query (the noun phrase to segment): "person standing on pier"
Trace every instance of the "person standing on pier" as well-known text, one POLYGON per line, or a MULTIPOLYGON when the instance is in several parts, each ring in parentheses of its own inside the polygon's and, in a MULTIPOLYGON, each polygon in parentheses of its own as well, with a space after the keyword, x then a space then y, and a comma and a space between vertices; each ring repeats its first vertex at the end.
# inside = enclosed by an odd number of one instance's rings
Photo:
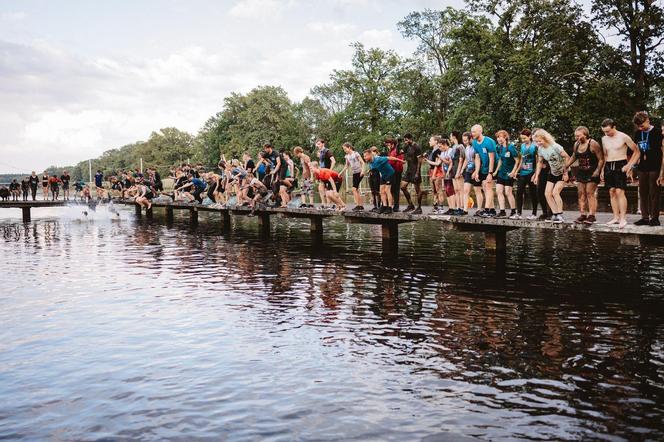
POLYGON ((407 201, 408 205, 404 212, 411 212, 414 214, 422 214, 421 204, 424 194, 421 188, 421 167, 423 160, 421 147, 415 143, 411 134, 406 134, 404 137, 405 148, 404 155, 406 162, 406 171, 402 178, 401 185, 401 189, 407 201), (411 183, 414 187, 417 198, 417 208, 413 205, 411 195, 407 189, 411 183))
POLYGON ((95 188, 96 186, 95 192, 97 196, 97 199, 100 200, 103 196, 104 192, 103 185, 103 180, 104 176, 101 170, 97 170, 94 179, 95 177, 95 188))
POLYGON ((515 200, 513 190, 514 180, 518 170, 517 165, 517 161, 519 154, 514 144, 510 143, 508 131, 501 130, 496 133, 496 138, 498 142, 497 152, 498 162, 496 169, 497 180, 496 187, 500 210, 497 216, 499 218, 506 218, 505 201, 507 198, 511 211, 510 216, 516 215, 515 200))
POLYGON ((12 197, 12 201, 17 201, 19 200, 20 192, 20 185, 16 179, 13 179, 9 186, 9 189, 12 197))
POLYGON ((47 172, 44 172, 41 179, 42 185, 43 200, 46 201, 48 200, 49 186, 49 176, 47 172))
POLYGON ((55 174, 50 177, 49 182, 52 198, 53 202, 54 201, 58 200, 59 196, 59 189, 60 179, 55 174))
POLYGON ((463 173, 463 168, 465 161, 465 147, 461 142, 462 137, 460 132, 454 130, 450 135, 450 140, 452 144, 453 156, 453 166, 452 170, 453 182, 453 186, 455 193, 454 199, 456 199, 457 209, 454 215, 459 216, 463 216, 467 214, 466 210, 467 201, 463 199, 463 188, 464 184, 463 173))
POLYGON ((362 198, 359 190, 362 179, 364 175, 364 169, 365 165, 364 161, 359 153, 355 151, 351 143, 345 142, 342 146, 345 153, 345 164, 339 175, 343 176, 346 169, 350 167, 352 174, 352 189, 354 201, 356 205, 352 210, 355 211, 363 211, 364 209, 362 202, 362 198))
POLYGON ((32 172, 29 178, 30 187, 32 199, 34 201, 36 201, 36 197, 37 191, 39 184, 39 178, 34 170, 32 172))
POLYGON ((311 158, 306 154, 301 146, 296 146, 293 151, 295 156, 299 159, 302 171, 302 188, 301 186, 302 202, 299 208, 314 208, 314 195, 311 171, 311 158), (309 199, 309 203, 307 203, 307 199, 309 199))
POLYGON ((28 177, 25 177, 21 182, 22 200, 24 201, 28 201, 29 190, 30 186, 30 182, 28 177))
POLYGON ((394 161, 390 160, 389 162, 395 172, 395 174, 391 184, 391 191, 394 203, 392 208, 394 212, 400 212, 400 206, 399 202, 400 198, 400 188, 403 171, 403 162, 404 154, 399 147, 399 144, 397 140, 392 138, 385 139, 385 144, 387 148, 387 156, 399 159, 401 161, 394 161))
MULTIPOLYGON (((526 219, 533 220, 537 219, 537 211, 538 201, 537 186, 532 180, 537 160, 537 146, 532 142, 531 131, 528 129, 523 129, 520 134, 521 145, 520 152, 516 167, 518 171, 517 178, 517 187, 516 200, 517 214, 510 217, 510 219, 522 219, 523 207, 526 196, 526 188, 528 188, 531 202, 532 213, 526 219)), ((543 202, 543 208, 547 203, 543 202)))
MULTIPOLYGON (((319 169, 328 169, 333 170, 336 164, 336 161, 331 150, 327 148, 326 141, 322 138, 318 138, 315 143, 318 150, 318 165, 319 169)), ((328 205, 326 188, 324 183, 320 181, 318 188, 320 197, 321 197, 322 208, 324 208, 328 205)))
POLYGON ((568 168, 576 161, 578 161, 578 166, 576 174, 576 178, 578 193, 578 203, 580 212, 580 216, 574 222, 578 224, 592 224, 596 222, 596 213, 598 205, 596 191, 600 180, 600 176, 604 163, 604 157, 600 144, 590 138, 589 128, 580 125, 575 131, 575 139, 574 150, 566 165, 568 168))
POLYGON ((542 169, 543 162, 545 161, 549 164, 550 170, 547 180, 545 192, 546 199, 553 214, 550 222, 559 223, 564 223, 563 210, 563 202, 560 195, 568 178, 567 169, 566 165, 569 160, 569 156, 560 145, 556 143, 552 135, 544 129, 537 129, 533 135, 533 138, 538 147, 538 154, 539 158, 535 175, 532 181, 537 182, 542 169))
POLYGON ((342 182, 343 181, 342 176, 333 170, 326 168, 319 168, 317 164, 313 163, 311 165, 311 170, 314 178, 319 181, 325 190, 327 200, 337 205, 337 210, 341 211, 345 210, 345 204, 338 193, 341 188, 342 182))
POLYGON ((65 170, 60 178, 62 185, 63 195, 63 199, 67 201, 69 200, 69 194, 70 184, 71 178, 68 172, 68 171, 65 170))
POLYGON ((465 155, 462 167, 464 184, 462 200, 465 205, 469 199, 471 190, 474 189, 478 209, 478 213, 483 205, 483 195, 480 181, 473 178, 476 165, 475 162, 475 152, 471 144, 472 136, 470 132, 465 132, 462 136, 462 140, 465 151, 465 155))
POLYGON ((662 132, 656 127, 651 124, 648 112, 637 112, 632 119, 636 128, 634 139, 639 148, 641 156, 638 166, 639 190, 641 217, 634 225, 641 225, 660 226, 659 218, 660 186, 664 178, 663 155, 664 146, 662 132))
POLYGON ((640 155, 640 151, 630 136, 617 130, 615 122, 610 119, 605 119, 601 124, 604 135, 602 139, 603 150, 606 161, 601 177, 609 189, 612 210, 614 217, 606 224, 611 226, 616 224, 620 228, 624 228, 627 224, 626 213, 627 215, 627 200, 625 194, 625 190, 627 186, 627 178, 632 176, 633 166, 639 161, 640 155), (632 156, 628 159, 627 155, 628 149, 632 151, 632 156))
POLYGON ((471 128, 471 132, 473 139, 472 145, 475 152, 475 171, 472 179, 482 182, 482 187, 484 194, 484 209, 478 206, 478 211, 476 215, 488 217, 492 217, 496 216, 496 211, 494 206, 493 189, 493 180, 494 182, 493 172, 496 160, 496 142, 491 138, 483 135, 483 129, 481 125, 477 124, 471 128))
POLYGON ((363 154, 364 158, 370 169, 378 172, 380 176, 380 181, 381 207, 378 213, 383 214, 391 214, 393 211, 393 196, 391 190, 392 181, 395 177, 394 170, 388 161, 398 161, 403 163, 405 161, 396 157, 384 156, 380 156, 377 152, 369 150, 365 150, 363 154))

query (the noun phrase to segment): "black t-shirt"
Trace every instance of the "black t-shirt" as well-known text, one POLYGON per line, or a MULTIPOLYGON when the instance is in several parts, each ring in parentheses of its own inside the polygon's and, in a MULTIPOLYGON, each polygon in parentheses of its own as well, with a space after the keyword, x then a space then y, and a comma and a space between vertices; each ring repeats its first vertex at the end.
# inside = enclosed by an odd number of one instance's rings
POLYGON ((407 145, 405 151, 405 158, 407 166, 407 171, 416 171, 418 166, 419 161, 419 157, 422 153, 421 149, 419 145, 415 143, 407 145))
POLYGON ((39 183, 40 180, 38 176, 30 176, 29 178, 29 182, 31 187, 37 187, 39 183))
POLYGON ((63 187, 68 187, 70 182, 70 176, 68 175, 62 175, 60 178, 61 182, 62 180, 63 187))
POLYGON ((245 170, 246 168, 247 172, 252 173, 256 167, 254 161, 251 159, 249 159, 246 163, 245 170))
POLYGON ((660 171, 663 156, 662 155, 662 143, 663 139, 659 123, 657 124, 653 124, 649 131, 636 131, 633 138, 639 149, 641 154, 640 163, 639 161, 638 169, 645 172, 656 172, 660 171))

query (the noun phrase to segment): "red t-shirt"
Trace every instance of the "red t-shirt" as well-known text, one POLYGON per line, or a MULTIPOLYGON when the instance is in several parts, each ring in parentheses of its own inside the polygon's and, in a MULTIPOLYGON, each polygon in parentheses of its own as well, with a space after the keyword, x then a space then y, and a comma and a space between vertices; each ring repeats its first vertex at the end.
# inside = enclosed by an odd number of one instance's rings
POLYGON ((324 182, 329 181, 330 177, 336 182, 341 182, 342 180, 341 176, 336 172, 330 169, 323 168, 321 169, 320 169, 314 174, 317 179, 324 182))
MULTIPOLYGON (((390 160, 389 163, 393 168, 396 172, 403 172, 403 162, 396 161, 390 160)), ((395 147, 389 152, 389 156, 401 159, 403 160, 404 159, 404 155, 403 153, 399 154, 397 148, 395 147)))

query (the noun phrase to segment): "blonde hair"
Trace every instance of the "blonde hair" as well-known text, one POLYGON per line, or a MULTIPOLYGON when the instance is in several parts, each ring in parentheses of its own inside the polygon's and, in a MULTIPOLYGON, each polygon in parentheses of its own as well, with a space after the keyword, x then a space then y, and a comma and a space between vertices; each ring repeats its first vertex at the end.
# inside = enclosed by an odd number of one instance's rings
POLYGON ((547 131, 543 129, 537 129, 533 134, 533 139, 537 138, 541 138, 543 140, 547 146, 550 146, 555 144, 555 138, 547 131))

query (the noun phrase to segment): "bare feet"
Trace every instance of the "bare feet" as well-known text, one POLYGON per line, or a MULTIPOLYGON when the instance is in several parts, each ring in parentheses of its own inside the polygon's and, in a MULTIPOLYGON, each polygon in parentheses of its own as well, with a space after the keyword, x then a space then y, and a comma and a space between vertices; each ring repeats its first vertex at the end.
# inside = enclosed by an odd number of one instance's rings
POLYGON ((628 224, 626 219, 622 219, 624 220, 621 220, 618 226, 621 230, 622 229, 628 224))
POLYGON ((613 225, 618 224, 619 220, 616 218, 614 218, 612 219, 605 224, 607 225, 613 225))

